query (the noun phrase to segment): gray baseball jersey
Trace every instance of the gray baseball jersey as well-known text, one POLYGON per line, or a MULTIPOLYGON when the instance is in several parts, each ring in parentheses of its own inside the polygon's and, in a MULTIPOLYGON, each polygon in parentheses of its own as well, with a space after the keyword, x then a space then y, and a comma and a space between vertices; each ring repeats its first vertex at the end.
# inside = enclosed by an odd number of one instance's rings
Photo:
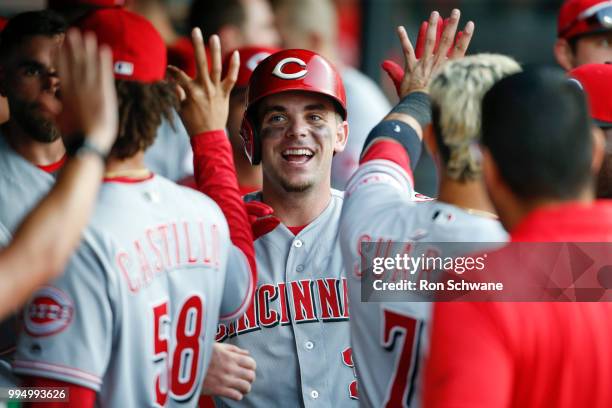
MULTIPOLYGON (((295 236, 283 223, 254 242, 258 272, 258 283, 253 304, 241 318, 227 325, 220 325, 217 339, 248 350, 257 363, 256 377, 251 390, 242 401, 220 400, 216 402, 220 406, 276 407, 342 407, 357 406, 356 378, 351 358, 348 320, 349 316, 345 277, 338 240, 338 226, 343 198, 342 192, 332 190, 330 203, 322 214, 295 236)), ((261 199, 260 195, 249 195, 246 200, 261 199)))
POLYGON ((55 182, 54 176, 40 169, 23 158, 9 146, 1 132, 0 133, 0 192, 0 221, 11 234, 22 220, 51 188, 55 182))
MULTIPOLYGON (((6 141, 4 136, 0 130, 0 193, 0 223, 3 227, 2 247, 10 241, 13 232, 19 226, 23 219, 40 200, 45 196, 55 183, 55 179, 53 175, 42 170, 26 160, 11 148, 6 141)), ((16 342, 18 323, 16 316, 12 314, 0 323, 0 359, 10 362, 16 342)), ((0 370, 0 382, 10 383, 12 379, 8 378, 0 370)))
MULTIPOLYGON (((497 246, 507 240, 507 235, 498 220, 471 214, 457 207, 432 200, 423 200, 414 190, 409 176, 406 171, 396 164, 386 160, 374 160, 361 165, 350 181, 346 193, 340 228, 341 244, 348 276, 348 290, 351 307, 351 335, 355 361, 360 383, 359 388, 361 407, 416 407, 420 405, 420 369, 427 351, 427 329, 432 304, 424 302, 391 302, 369 303, 361 302, 361 268, 360 243, 365 242, 404 242, 417 240, 423 242, 482 242, 465 248, 469 252, 497 246)), ((453 256, 461 255, 444 253, 453 256)))
POLYGON ((174 181, 179 181, 188 176, 193 175, 193 155, 188 134, 178 114, 174 112, 173 126, 164 118, 157 132, 154 143, 151 147, 146 150, 144 159, 147 167, 155 173, 174 181))
POLYGON ((227 319, 236 319, 248 304, 253 287, 246 257, 230 242, 227 224, 221 211, 213 201, 198 192, 179 186, 159 175, 139 182, 128 182, 120 179, 108 180, 102 185, 94 214, 80 246, 71 259, 63 276, 35 293, 24 310, 24 330, 19 339, 13 369, 18 374, 56 379, 97 390, 97 405, 107 407, 196 406, 220 316, 227 319))

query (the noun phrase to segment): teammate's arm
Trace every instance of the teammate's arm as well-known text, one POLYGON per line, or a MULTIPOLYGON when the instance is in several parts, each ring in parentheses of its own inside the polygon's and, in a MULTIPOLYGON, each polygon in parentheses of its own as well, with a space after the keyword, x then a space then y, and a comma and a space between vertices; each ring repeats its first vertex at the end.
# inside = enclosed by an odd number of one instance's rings
POLYGON ((384 119, 372 130, 365 143, 360 162, 362 164, 375 160, 388 160, 400 166, 409 174, 410 178, 421 154, 421 141, 424 128, 431 122, 431 109, 427 89, 431 79, 447 58, 460 58, 465 54, 472 36, 474 28, 473 23, 469 21, 453 47, 460 16, 459 10, 454 10, 445 25, 438 43, 437 39, 438 25, 443 23, 436 11, 431 14, 425 33, 423 44, 423 55, 418 60, 404 27, 398 27, 398 33, 405 59, 405 68, 401 81, 396 84, 400 101, 384 119))
MULTIPOLYGON (((216 35, 210 38, 211 66, 210 74, 201 33, 199 29, 194 29, 192 36, 195 51, 197 70, 196 78, 192 80, 177 68, 169 67, 169 72, 180 87, 178 93, 185 96, 179 113, 190 136, 194 155, 194 174, 198 190, 212 198, 219 205, 227 220, 232 243, 245 255, 251 271, 249 292, 242 305, 228 315, 221 318, 238 317, 250 303, 257 279, 253 239, 245 205, 241 197, 229 139, 224 131, 229 111, 229 95, 237 77, 240 58, 236 52, 232 57, 226 78, 221 79, 221 53, 219 39, 216 35)), ((238 348, 230 349, 225 344, 215 344, 210 363, 204 383, 203 394, 221 396, 237 400, 250 391, 250 384, 255 380, 255 362, 246 351, 238 348)), ((234 279, 226 281, 226 291, 236 284, 241 284, 234 279)), ((237 262, 238 257, 232 256, 227 262, 237 262)), ((211 401, 206 401, 208 405, 213 405, 211 401)))
POLYGON ((201 31, 197 27, 192 33, 198 75, 193 80, 178 68, 170 66, 168 70, 171 77, 177 84, 177 89, 182 100, 179 114, 191 139, 194 155, 194 173, 198 190, 212 198, 221 208, 228 222, 232 243, 244 253, 250 266, 252 282, 256 282, 256 267, 252 235, 245 207, 241 197, 229 140, 224 130, 229 111, 229 95, 236 81, 239 67, 239 56, 236 51, 232 57, 226 77, 221 78, 221 50, 218 36, 212 35, 210 41, 211 66, 210 73, 201 31))
POLYGON ((64 134, 72 135, 77 134, 86 135, 86 144, 66 165, 53 189, 23 222, 16 232, 12 241, 0 254, 0 315, 0 319, 21 304, 36 287, 58 275, 80 239, 80 234, 91 212, 104 170, 102 155, 109 151, 117 133, 117 107, 112 68, 112 56, 108 47, 98 47, 94 36, 89 34, 82 38, 78 32, 70 31, 61 54, 58 68, 61 85, 63 108, 61 127, 64 134))

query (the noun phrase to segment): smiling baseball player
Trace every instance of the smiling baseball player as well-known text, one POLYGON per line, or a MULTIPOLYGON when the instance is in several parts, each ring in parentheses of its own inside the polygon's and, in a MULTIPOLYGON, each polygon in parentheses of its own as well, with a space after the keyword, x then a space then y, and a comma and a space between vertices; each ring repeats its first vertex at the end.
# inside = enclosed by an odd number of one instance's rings
MULTIPOLYGON (((250 79, 242 131, 247 153, 253 165, 261 163, 263 172, 262 191, 246 197, 253 221, 259 278, 253 304, 241 319, 219 326, 218 340, 248 350, 257 363, 256 378, 249 393, 239 402, 225 398, 217 400, 217 406, 323 406, 344 407, 357 405, 357 383, 351 358, 348 321, 349 317, 345 277, 338 240, 338 227, 343 193, 331 189, 331 163, 334 153, 343 150, 348 135, 345 94, 341 79, 333 66, 321 56, 307 50, 286 50, 275 53, 259 63, 250 79)), ((196 169, 196 181, 200 184, 207 179, 196 169)), ((194 160, 198 162, 197 151, 194 160)))

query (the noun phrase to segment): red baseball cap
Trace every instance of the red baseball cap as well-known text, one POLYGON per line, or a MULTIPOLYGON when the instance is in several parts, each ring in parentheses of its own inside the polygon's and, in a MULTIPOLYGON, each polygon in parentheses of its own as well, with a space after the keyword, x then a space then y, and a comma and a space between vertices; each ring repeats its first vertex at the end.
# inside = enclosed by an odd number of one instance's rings
POLYGON ((78 22, 77 26, 83 31, 91 31, 95 33, 99 42, 110 46, 113 53, 113 58, 115 78, 120 79, 143 82, 152 82, 164 80, 167 63, 166 47, 162 38, 150 22, 143 17, 122 8, 108 8, 94 11, 90 13, 78 22))
MULTIPOLYGON (((234 89, 247 88, 248 86, 250 77, 257 66, 260 62, 269 56, 281 50, 279 49, 266 47, 250 46, 249 46, 236 49, 240 55, 240 65, 236 84, 234 89)), ((228 53, 223 63, 223 75, 225 75, 229 67, 229 64, 233 51, 228 53)))
POLYGON ((566 0, 561 7, 558 17, 557 36, 561 38, 569 39, 584 34, 591 34, 612 31, 612 0, 566 0))
POLYGON ((64 9, 68 7, 80 6, 105 7, 110 7, 121 6, 125 5, 125 0, 48 0, 48 8, 53 9, 64 9))
POLYGON ((570 71, 568 75, 577 81, 586 94, 589 102, 592 117, 600 128, 612 128, 612 92, 612 64, 585 64, 570 71))

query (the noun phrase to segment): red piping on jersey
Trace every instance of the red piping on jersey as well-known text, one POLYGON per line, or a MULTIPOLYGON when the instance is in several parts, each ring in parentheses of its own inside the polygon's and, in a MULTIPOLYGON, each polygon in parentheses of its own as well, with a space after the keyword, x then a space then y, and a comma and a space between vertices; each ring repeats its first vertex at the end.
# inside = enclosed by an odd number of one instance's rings
POLYGON ((289 226, 287 227, 294 235, 298 235, 301 231, 309 225, 310 224, 305 224, 307 225, 289 227, 289 226))
POLYGON ((151 179, 156 175, 152 172, 146 176, 142 177, 135 177, 137 178, 131 177, 122 176, 116 177, 105 177, 102 182, 108 183, 110 182, 117 183, 132 184, 139 183, 150 180, 151 179))
POLYGON ((414 180, 413 173, 411 169, 411 160, 403 146, 397 141, 390 139, 382 139, 376 141, 368 147, 365 153, 360 160, 360 166, 372 160, 388 160, 398 165, 405 170, 413 186, 414 186, 414 180))
MULTIPOLYGON (((198 190, 213 199, 221 209, 227 220, 232 243, 242 251, 246 257, 250 267, 252 284, 251 293, 256 289, 257 275, 252 232, 247 214, 246 207, 241 197, 233 159, 232 149, 227 136, 224 130, 217 130, 199 134, 191 137, 191 143, 194 154, 194 174, 198 190)), ((248 294, 252 299, 254 294, 248 294)))
POLYGON ((54 173, 56 172, 63 167, 67 160, 67 156, 68 155, 64 154, 61 159, 53 163, 46 165, 36 165, 38 168, 48 173, 54 173))

